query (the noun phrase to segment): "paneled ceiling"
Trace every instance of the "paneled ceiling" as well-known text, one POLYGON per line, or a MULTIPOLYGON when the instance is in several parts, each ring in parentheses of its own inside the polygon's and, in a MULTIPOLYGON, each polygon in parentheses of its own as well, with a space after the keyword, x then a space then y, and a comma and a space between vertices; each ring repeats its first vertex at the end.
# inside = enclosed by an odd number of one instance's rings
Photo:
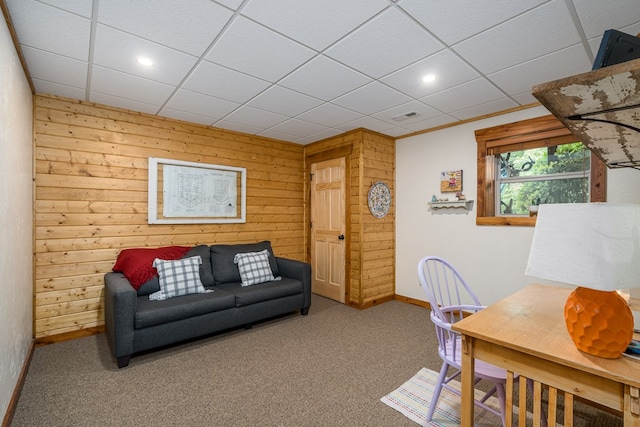
POLYGON ((632 34, 640 33, 640 7, 637 0, 252 0, 5 0, 36 93, 52 94, 304 144, 363 127, 395 137, 532 103, 531 86, 590 70, 604 30, 612 28, 632 34), (135 61, 140 55, 153 59, 153 66, 145 67, 135 61), (426 73, 437 76, 431 84, 421 81, 426 73))

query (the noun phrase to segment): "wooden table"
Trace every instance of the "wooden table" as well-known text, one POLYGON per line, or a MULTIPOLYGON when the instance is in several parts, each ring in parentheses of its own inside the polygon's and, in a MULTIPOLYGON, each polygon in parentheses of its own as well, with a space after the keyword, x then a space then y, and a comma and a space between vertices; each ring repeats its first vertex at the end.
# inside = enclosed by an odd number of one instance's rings
MULTIPOLYGON (((565 426, 571 426, 573 422, 573 397, 581 398, 622 414, 624 418, 624 426, 640 426, 640 362, 624 357, 617 359, 605 359, 579 352, 571 340, 565 326, 563 309, 566 298, 572 289, 536 284, 531 285, 471 316, 456 323, 452 328, 463 335, 462 385, 462 407, 461 420, 462 426, 471 427, 474 418, 473 389, 474 358, 480 359, 504 368, 508 371, 507 386, 507 421, 510 426, 512 416, 514 383, 518 383, 520 387, 520 407, 524 408, 527 377, 534 382, 534 425, 540 425, 540 404, 543 385, 548 387, 548 405, 545 409, 551 419, 555 419, 558 392, 565 395, 565 426)), ((525 411, 519 411, 520 426, 524 423, 525 411)))

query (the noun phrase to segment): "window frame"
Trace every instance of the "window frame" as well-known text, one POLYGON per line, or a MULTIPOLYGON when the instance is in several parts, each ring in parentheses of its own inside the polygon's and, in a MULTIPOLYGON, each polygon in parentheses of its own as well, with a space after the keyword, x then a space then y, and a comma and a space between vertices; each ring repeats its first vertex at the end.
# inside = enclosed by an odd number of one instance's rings
MULTIPOLYGON (((505 152, 552 146, 579 141, 563 124, 552 115, 540 117, 483 129, 476 130, 475 135, 477 143, 477 176, 476 225, 502 225, 535 226, 536 217, 508 216, 500 216, 495 213, 495 191, 493 179, 487 180, 488 165, 486 159, 488 155, 493 155, 505 152)), ((591 158, 590 185, 590 202, 606 202, 606 175, 607 167, 602 160, 592 152, 591 158)))

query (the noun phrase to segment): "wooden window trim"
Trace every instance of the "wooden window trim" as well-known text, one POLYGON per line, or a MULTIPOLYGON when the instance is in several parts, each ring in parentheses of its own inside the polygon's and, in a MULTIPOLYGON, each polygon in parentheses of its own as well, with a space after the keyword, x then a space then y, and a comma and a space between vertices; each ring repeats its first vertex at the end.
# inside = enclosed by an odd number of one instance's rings
MULTIPOLYGON (((500 225, 535 226, 536 217, 512 217, 494 216, 494 199, 491 195, 492 188, 487 188, 486 176, 487 170, 486 158, 488 154, 496 154, 542 146, 551 146, 566 143, 574 142, 578 140, 565 126, 552 115, 540 117, 502 125, 475 131, 477 146, 477 195, 476 206, 477 214, 476 225, 500 225)), ((591 155, 590 202, 606 202, 606 176, 607 166, 595 155, 591 155)))

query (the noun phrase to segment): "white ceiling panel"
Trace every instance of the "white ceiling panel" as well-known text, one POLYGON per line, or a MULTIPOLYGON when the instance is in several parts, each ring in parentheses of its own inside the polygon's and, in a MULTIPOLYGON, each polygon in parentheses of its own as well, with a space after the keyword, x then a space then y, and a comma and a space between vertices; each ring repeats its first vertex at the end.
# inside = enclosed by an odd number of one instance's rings
POLYGON ((421 101, 442 112, 447 113, 464 109, 471 105, 485 104, 505 97, 505 94, 498 89, 484 78, 479 78, 474 80, 422 98, 421 101))
POLYGON ((242 14, 267 26, 280 33, 292 38, 313 49, 321 51, 341 38, 390 5, 384 0, 361 0, 344 2, 344 0, 280 0, 275 2, 263 1, 253 1, 243 8, 242 14))
POLYGON ((87 61, 89 56, 91 20, 87 19, 41 3, 33 0, 9 0, 5 2, 11 11, 11 18, 21 44, 31 47, 70 57, 78 60, 87 61))
POLYGON ((485 31, 522 13, 542 3, 548 0, 492 0, 490 6, 485 1, 454 0, 442 1, 427 6, 423 0, 404 0, 398 3, 419 22, 447 44, 452 45, 481 32, 485 31))
POLYGON ((160 106, 165 102, 173 91, 174 87, 169 85, 116 71, 99 66, 93 66, 91 78, 91 91, 107 94, 120 98, 135 100, 143 103, 160 106))
POLYGON ((454 46, 455 50, 481 72, 486 74, 498 71, 572 45, 580 43, 580 37, 569 12, 563 0, 554 0, 464 41, 454 46))
POLYGON ((183 87, 190 90, 234 102, 243 103, 253 98, 271 85, 270 83, 265 81, 207 61, 202 61, 195 69, 184 83, 183 87))
MULTIPOLYGON (((240 106, 240 104, 231 102, 183 89, 179 89, 166 104, 165 107, 172 110, 176 110, 211 118, 210 124, 222 118, 240 106)), ((159 114, 163 114, 162 109, 159 114)))
POLYGON ((100 2, 99 13, 99 22, 155 42, 193 55, 200 56, 208 49, 213 39, 224 27, 232 16, 233 12, 208 0, 189 0, 188 7, 183 3, 173 1, 159 0, 134 1, 128 0, 109 0, 100 2))
POLYGON ((48 80, 52 80, 59 84, 85 89, 87 81, 87 62, 77 60, 45 51, 34 49, 26 46, 23 50, 25 58, 29 65, 29 71, 33 79, 48 80))
POLYGON ((17 36, 16 47, 23 58, 36 93, 59 95, 230 130, 308 144, 361 126, 394 137, 535 103, 530 86, 590 70, 604 30, 616 29, 632 34, 640 33, 640 8, 635 0, 453 0, 434 2, 419 0, 193 0, 185 3, 172 0, 5 0, 6 11, 17 36), (135 62, 138 55, 150 56, 156 64, 144 69, 135 62), (426 85, 421 78, 428 73, 436 74, 436 81, 426 85), (418 115, 399 122, 392 117, 412 112, 418 115))
POLYGON ((329 127, 336 126, 363 117, 363 114, 358 113, 330 103, 325 103, 320 106, 298 116, 299 119, 329 127))
POLYGON ((480 74, 450 51, 443 50, 411 65, 388 76, 381 79, 382 82, 414 98, 419 98, 425 96, 430 93, 438 92, 480 77, 480 74), (422 82, 422 77, 428 74, 432 74, 436 76, 436 81, 429 83, 422 82))
POLYGON ((280 85, 309 95, 323 100, 328 101, 373 81, 372 79, 364 75, 333 60, 321 55, 316 57, 280 81, 280 85))
POLYGON ((241 17, 234 21, 230 28, 221 37, 207 56, 207 60, 274 83, 310 59, 314 55, 313 51, 299 44, 253 22, 241 17))
POLYGON ((196 57, 163 46, 103 25, 98 25, 96 30, 94 56, 93 58, 94 64, 152 80, 176 86, 183 80, 185 75, 191 70, 197 61, 196 57), (154 65, 149 67, 141 65, 135 60, 140 56, 149 58, 153 60, 154 65))
POLYGON ((360 28, 326 51, 327 56, 331 57, 349 66, 358 69, 370 77, 378 78, 411 64, 443 48, 442 45, 397 9, 389 9, 366 25, 360 28), (380 57, 380 52, 384 52, 384 57, 380 57))
POLYGON ((332 103, 336 104, 349 109, 369 115, 388 109, 399 104, 403 104, 410 101, 411 98, 389 87, 377 82, 373 82, 339 98, 335 99, 332 103))

